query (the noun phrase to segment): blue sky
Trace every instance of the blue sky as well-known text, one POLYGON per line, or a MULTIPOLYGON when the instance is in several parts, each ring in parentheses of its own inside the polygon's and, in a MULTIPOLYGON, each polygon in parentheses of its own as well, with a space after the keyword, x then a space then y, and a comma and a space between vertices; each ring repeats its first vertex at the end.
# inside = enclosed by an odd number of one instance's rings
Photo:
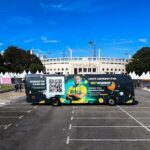
POLYGON ((92 40, 96 42, 97 54, 100 47, 101 51, 101 55, 104 57, 127 57, 128 55, 132 55, 139 49, 144 46, 150 46, 150 10, 149 12, 150 0, 0 0, 0 51, 2 51, 8 47, 8 46, 13 45, 20 47, 26 50, 33 49, 36 53, 39 52, 44 55, 51 57, 58 57, 62 56, 62 52, 65 51, 65 55, 69 57, 69 48, 73 48, 73 56, 93 56, 93 50, 88 45, 89 40, 92 40))

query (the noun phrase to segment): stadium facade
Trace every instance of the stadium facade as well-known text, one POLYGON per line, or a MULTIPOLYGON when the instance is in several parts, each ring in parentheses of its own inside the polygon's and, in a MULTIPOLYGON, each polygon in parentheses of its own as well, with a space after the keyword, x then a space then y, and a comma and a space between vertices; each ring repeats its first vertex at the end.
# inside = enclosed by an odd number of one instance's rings
POLYGON ((98 57, 70 57, 54 58, 50 58, 42 57, 41 60, 46 69, 46 73, 51 74, 96 74, 100 73, 109 74, 113 74, 120 73, 125 74, 126 72, 125 65, 128 64, 129 60, 130 59, 122 58, 116 58, 98 57))

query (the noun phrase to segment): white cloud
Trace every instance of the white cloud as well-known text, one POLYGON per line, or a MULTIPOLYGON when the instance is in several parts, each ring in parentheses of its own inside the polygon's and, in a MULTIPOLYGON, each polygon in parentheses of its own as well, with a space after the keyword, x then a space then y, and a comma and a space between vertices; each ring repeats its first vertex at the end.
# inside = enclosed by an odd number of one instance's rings
POLYGON ((141 38, 137 40, 140 42, 143 43, 148 43, 148 40, 145 38, 141 38))
POLYGON ((107 40, 103 42, 103 45, 111 45, 115 46, 124 45, 134 44, 135 42, 135 41, 127 39, 122 39, 124 38, 120 39, 117 39, 107 40))
POLYGON ((43 42, 48 43, 58 43, 58 40, 46 40, 43 42))
POLYGON ((60 4, 56 5, 52 5, 53 8, 60 9, 63 7, 63 4, 60 4))
POLYGON ((43 10, 47 12, 50 11, 54 10, 65 11, 69 11, 84 12, 92 12, 101 11, 109 8, 111 7, 113 7, 107 4, 103 5, 105 4, 101 5, 97 5, 94 7, 93 7, 95 4, 95 0, 90 1, 92 0, 65 0, 60 2, 58 1, 54 1, 50 3, 45 3, 41 2, 40 5, 43 10))
POLYGON ((43 41, 47 40, 47 37, 43 36, 41 38, 42 42, 43 41))
POLYGON ((113 40, 112 44, 113 43, 115 45, 126 44, 130 44, 135 43, 131 40, 124 39, 121 39, 117 40, 113 40))
POLYGON ((23 24, 28 25, 32 24, 32 20, 30 18, 19 16, 12 16, 8 19, 8 23, 11 24, 17 24, 15 23, 19 24, 23 24))
POLYGON ((29 39, 22 41, 25 43, 29 43, 33 42, 33 39, 29 39))
POLYGON ((42 36, 41 39, 44 43, 58 43, 60 41, 56 40, 51 40, 44 36, 42 36))
POLYGON ((4 45, 2 44, 4 43, 0 43, 0 46, 4 45))

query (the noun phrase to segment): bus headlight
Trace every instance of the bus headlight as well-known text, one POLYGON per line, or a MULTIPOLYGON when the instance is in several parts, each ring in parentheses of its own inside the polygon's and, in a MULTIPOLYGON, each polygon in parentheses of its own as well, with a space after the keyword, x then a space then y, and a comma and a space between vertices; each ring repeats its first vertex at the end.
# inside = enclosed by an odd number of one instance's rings
POLYGON ((124 92, 119 92, 120 96, 123 96, 124 94, 124 92))

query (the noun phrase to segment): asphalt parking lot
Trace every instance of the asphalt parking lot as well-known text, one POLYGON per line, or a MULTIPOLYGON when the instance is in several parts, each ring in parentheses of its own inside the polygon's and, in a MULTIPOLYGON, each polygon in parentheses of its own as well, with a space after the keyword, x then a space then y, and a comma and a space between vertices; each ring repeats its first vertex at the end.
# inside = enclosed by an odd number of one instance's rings
POLYGON ((24 97, 18 101, 11 103, 0 108, 0 150, 9 150, 13 149, 22 150, 42 150, 40 149, 49 150, 58 150, 62 149, 67 150, 102 150, 106 149, 117 150, 123 149, 122 150, 150 150, 150 92, 141 90, 136 90, 136 99, 140 102, 136 105, 119 105, 111 107, 106 105, 77 105, 54 107, 47 105, 33 105, 26 103, 24 97))

